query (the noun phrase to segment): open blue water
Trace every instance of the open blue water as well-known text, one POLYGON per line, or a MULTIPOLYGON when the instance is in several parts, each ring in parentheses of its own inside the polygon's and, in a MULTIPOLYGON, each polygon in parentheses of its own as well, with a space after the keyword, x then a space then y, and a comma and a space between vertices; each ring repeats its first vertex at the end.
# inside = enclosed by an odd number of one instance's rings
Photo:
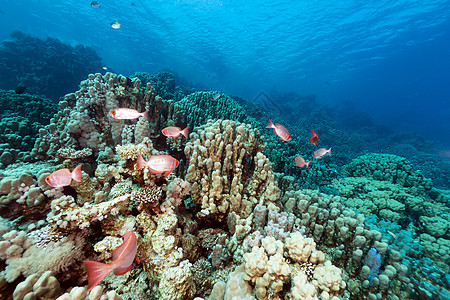
POLYGON ((93 47, 103 59, 104 63, 118 73, 129 74, 138 71, 155 72, 162 69, 169 69, 192 82, 199 82, 210 88, 252 99, 261 91, 268 91, 272 88, 284 92, 293 91, 303 94, 316 94, 318 102, 335 104, 346 103, 358 110, 369 112, 378 123, 397 129, 415 132, 445 144, 450 145, 450 24, 449 19, 450 1, 377 1, 369 3, 358 1, 244 1, 128 1, 118 0, 102 1, 99 8, 90 7, 90 1, 70 0, 64 1, 42 0, 2 0, 0 4, 0 41, 8 38, 9 32, 15 28, 43 39, 49 36, 71 44, 83 44, 93 47), (115 20, 122 24, 117 31, 109 26, 115 20))

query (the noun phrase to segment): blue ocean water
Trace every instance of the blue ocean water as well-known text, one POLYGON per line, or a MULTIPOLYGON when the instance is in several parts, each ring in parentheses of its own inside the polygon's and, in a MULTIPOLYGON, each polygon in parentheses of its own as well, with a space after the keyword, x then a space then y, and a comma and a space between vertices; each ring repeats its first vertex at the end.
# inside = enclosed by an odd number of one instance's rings
MULTIPOLYGON (((448 256, 450 229, 450 121, 450 1, 379 1, 375 3, 356 1, 181 1, 122 0, 100 1, 99 7, 92 7, 91 1, 0 0, 0 41, 11 40, 10 32, 16 30, 44 40, 50 38, 75 46, 82 45, 94 49, 99 57, 80 47, 74 55, 92 55, 93 62, 101 58, 103 68, 93 65, 91 73, 108 71, 129 76, 135 72, 155 73, 166 70, 194 85, 213 92, 203 97, 209 101, 217 95, 231 101, 231 95, 258 102, 265 101, 264 108, 278 117, 288 121, 285 126, 302 132, 287 143, 282 143, 268 130, 262 133, 273 144, 265 152, 281 186, 287 190, 297 188, 304 198, 318 199, 309 188, 330 194, 320 196, 320 201, 338 194, 347 197, 339 208, 350 207, 343 215, 354 221, 356 213, 373 214, 365 220, 367 243, 360 247, 350 241, 347 262, 338 266, 357 278, 360 271, 356 249, 360 250, 359 261, 372 261, 369 280, 384 276, 388 264, 409 268, 409 274, 398 273, 404 282, 392 281, 391 288, 397 293, 414 290, 410 295, 425 299, 448 297, 450 282, 448 256), (307 170, 295 167, 293 157, 314 151, 307 141, 312 127, 321 135, 319 146, 333 147, 332 155, 312 162, 307 170), (346 177, 368 176, 364 181, 345 181, 346 177), (353 160, 350 169, 346 175, 339 168, 353 160), (380 255, 367 256, 370 249, 378 250, 380 255), (386 247, 378 244, 375 249, 374 240, 386 242, 386 247), (366 168, 367 174, 358 174, 358 168, 366 168), (392 154, 408 158, 411 164, 396 156, 392 154), (112 28, 113 23, 120 24, 120 28, 112 28)), ((6 110, 0 125, 9 135, 8 142, 0 142, 2 168, 16 161, 33 162, 29 154, 36 137, 49 141, 64 130, 55 125, 43 128, 52 118, 51 110, 58 110, 53 99, 23 110, 41 112, 45 106, 49 112, 30 133, 31 124, 10 118, 6 110), (6 123, 24 136, 12 138, 6 123)), ((21 186, 18 199, 9 200, 10 191, 0 194, 19 207, 12 217, 0 209, 12 222, 44 221, 50 208, 34 215, 20 216, 28 186, 21 186)), ((103 143, 93 145, 94 154, 67 154, 82 165, 93 179, 103 143)), ((319 224, 317 244, 339 263, 337 242, 323 239, 319 224)), ((153 140, 156 149, 175 153, 186 160, 187 155, 158 137, 153 140)), ((106 235, 96 217, 86 245, 92 244, 106 235)), ((86 137, 75 131, 60 135, 59 146, 74 136, 86 143, 86 137)), ((34 151, 49 163, 57 153, 55 149, 34 151)), ((214 223, 199 222, 201 229, 222 235, 214 223)), ((105 99, 99 88, 88 93, 87 99, 105 99)), ((189 198, 184 205, 189 214, 199 204, 189 198)), ((356 291, 348 287, 346 296, 368 294, 368 290, 356 291)), ((120 88, 134 88, 132 79, 120 77, 126 81, 120 88)), ((119 186, 120 180, 134 177, 127 175, 105 183, 119 186)), ((142 182, 130 179, 130 188, 143 188, 142 182)), ((277 200, 285 204, 298 196, 293 194, 277 200)), ((306 234, 316 235, 316 223, 312 222, 306 234)), ((102 114, 90 106, 83 113, 94 111, 92 120, 102 114)), ((133 207, 118 217, 134 215, 137 210, 133 207)), ((202 258, 212 258, 212 249, 209 245, 202 258)), ((79 193, 67 185, 63 192, 75 195, 79 193)), ((230 257, 214 261, 223 268, 222 260, 232 265, 230 257)), ((346 240, 338 228, 335 240, 346 240)), ((170 182, 162 179, 151 183, 159 186, 170 182)), ((192 105, 188 92, 183 105, 192 105)), ((0 277, 6 263, 1 256, 0 277)), ((323 201, 313 208, 332 203, 323 201)), ((0 57, 0 66, 9 58, 0 57)), ((75 110, 72 102, 63 104, 75 110)), ((135 119, 126 121, 133 128, 135 119)), ((94 260, 93 250, 86 257, 94 260)), ((6 95, 19 101, 16 94, 6 95)), ((286 215, 277 220, 288 222, 286 215)), ((22 108, 20 102, 14 102, 15 107, 22 108)), ((325 207, 326 216, 333 210, 325 207)), ((0 172, 0 179, 9 175, 0 172)))
POLYGON ((274 87, 279 91, 293 91, 302 94, 315 94, 319 103, 339 104, 345 102, 358 111, 368 112, 379 123, 396 130, 412 131, 450 146, 450 88, 450 64, 449 1, 378 1, 374 3, 362 3, 358 1, 248 1, 244 3, 237 1, 105 1, 97 8, 90 7, 90 1, 2 0, 0 7, 0 40, 7 39, 11 30, 17 29, 41 38, 52 37, 67 43, 88 45, 95 49, 108 67, 119 73, 128 74, 138 71, 154 72, 167 68, 194 82, 199 82, 209 88, 252 99, 260 92, 274 87), (122 27, 116 30, 109 27, 112 21, 118 21, 122 27))

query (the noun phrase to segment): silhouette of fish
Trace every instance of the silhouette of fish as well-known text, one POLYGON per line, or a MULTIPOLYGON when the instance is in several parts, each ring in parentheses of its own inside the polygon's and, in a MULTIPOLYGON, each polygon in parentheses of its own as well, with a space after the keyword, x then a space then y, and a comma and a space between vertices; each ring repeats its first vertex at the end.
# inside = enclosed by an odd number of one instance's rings
POLYGON ((19 85, 14 89, 16 90, 14 90, 16 94, 23 94, 26 90, 27 88, 25 86, 19 85))
POLYGON ((92 1, 91 4, 92 7, 95 8, 101 7, 100 6, 100 2, 98 1, 92 1))

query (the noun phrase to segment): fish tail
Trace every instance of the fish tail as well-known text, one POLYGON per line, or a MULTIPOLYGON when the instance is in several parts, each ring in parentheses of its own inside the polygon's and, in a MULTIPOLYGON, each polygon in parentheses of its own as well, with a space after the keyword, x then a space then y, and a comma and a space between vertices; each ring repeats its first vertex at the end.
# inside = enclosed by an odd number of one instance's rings
POLYGON ((189 130, 189 126, 186 127, 186 128, 181 131, 181 134, 187 138, 188 139, 189 130))
POLYGON ((328 151, 329 154, 332 155, 331 151, 332 147, 330 147, 328 151))
POLYGON ((269 118, 269 122, 267 126, 265 127, 268 128, 275 128, 275 126, 271 120, 269 118))
POLYGON ((80 165, 77 165, 74 169, 71 174, 72 179, 74 179, 76 181, 81 182, 82 173, 81 172, 81 168, 82 164, 78 164, 80 165))
POLYGON ((305 163, 307 167, 307 168, 309 172, 309 165, 311 162, 311 160, 305 163))
POLYGON ((148 120, 148 116, 149 112, 148 110, 142 113, 144 114, 142 116, 147 120, 148 120))
POLYGON ((107 264, 95 261, 83 261, 84 264, 86 268, 88 275, 88 286, 87 293, 91 290, 103 280, 114 268, 115 267, 111 264, 107 264))
POLYGON ((144 168, 145 164, 145 161, 140 153, 139 152, 137 159, 137 169, 139 170, 143 168, 144 168))

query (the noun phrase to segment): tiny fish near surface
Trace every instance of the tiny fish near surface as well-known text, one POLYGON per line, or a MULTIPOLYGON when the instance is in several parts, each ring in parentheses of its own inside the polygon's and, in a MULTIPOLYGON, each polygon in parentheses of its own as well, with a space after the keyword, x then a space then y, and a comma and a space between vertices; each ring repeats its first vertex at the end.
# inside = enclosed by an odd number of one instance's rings
POLYGON ((77 165, 72 172, 68 169, 67 168, 58 170, 47 176, 45 180, 50 186, 55 187, 61 187, 68 186, 72 183, 72 179, 77 180, 75 181, 81 182, 81 164, 77 165))
POLYGON ((131 231, 129 231, 124 234, 123 238, 124 242, 113 252, 113 262, 109 264, 99 262, 95 261, 83 261, 87 270, 88 276, 88 287, 87 291, 91 290, 103 280, 110 272, 114 270, 114 275, 122 275, 128 272, 131 268, 134 260, 136 256, 137 248, 137 240, 136 235, 131 231))
POLYGON ((120 29, 121 25, 119 22, 115 21, 113 21, 110 26, 112 27, 110 28, 116 29, 120 29))
POLYGON ((290 134, 286 128, 280 124, 274 124, 269 118, 269 122, 266 128, 272 128, 274 129, 274 133, 284 142, 284 141, 288 141, 291 139, 291 135, 290 134))
POLYGON ((179 164, 178 160, 169 155, 152 155, 147 162, 145 161, 141 154, 138 154, 137 162, 137 166, 138 170, 139 170, 146 166, 148 167, 151 173, 155 174, 159 174, 164 173, 165 178, 175 169, 176 169, 179 164))

